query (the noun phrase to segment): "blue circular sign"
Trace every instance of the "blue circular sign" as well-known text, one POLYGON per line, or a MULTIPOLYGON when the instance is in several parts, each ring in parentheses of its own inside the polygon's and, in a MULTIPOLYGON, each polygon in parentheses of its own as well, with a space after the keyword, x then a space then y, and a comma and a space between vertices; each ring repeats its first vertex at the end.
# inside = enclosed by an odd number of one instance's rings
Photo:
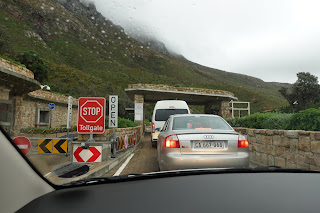
POLYGON ((50 108, 51 110, 55 108, 55 104, 53 103, 49 103, 48 106, 49 110, 50 108))

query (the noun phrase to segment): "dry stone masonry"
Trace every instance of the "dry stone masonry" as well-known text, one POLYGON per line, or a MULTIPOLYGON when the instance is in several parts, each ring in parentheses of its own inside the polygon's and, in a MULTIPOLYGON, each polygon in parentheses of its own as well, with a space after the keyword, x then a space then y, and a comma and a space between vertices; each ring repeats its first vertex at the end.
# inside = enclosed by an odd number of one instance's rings
POLYGON ((298 168, 310 170, 320 170, 320 132, 296 130, 277 130, 259 129, 237 128, 233 128, 237 131, 247 135, 250 153, 250 163, 262 166, 274 165, 286 168, 298 168))

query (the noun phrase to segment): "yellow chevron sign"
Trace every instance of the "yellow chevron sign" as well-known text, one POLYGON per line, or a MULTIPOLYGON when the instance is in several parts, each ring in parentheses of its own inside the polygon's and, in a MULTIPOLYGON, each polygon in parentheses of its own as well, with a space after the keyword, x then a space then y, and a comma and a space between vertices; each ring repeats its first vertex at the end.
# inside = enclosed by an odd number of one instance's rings
POLYGON ((48 154, 55 153, 53 154, 67 153, 68 149, 68 140, 64 139, 38 139, 38 153, 43 153, 48 154))
MULTIPOLYGON (((117 140, 116 150, 120 150, 124 149, 124 136, 122 137, 118 137, 117 140)), ((133 144, 133 135, 128 135, 128 146, 134 145, 133 144)))

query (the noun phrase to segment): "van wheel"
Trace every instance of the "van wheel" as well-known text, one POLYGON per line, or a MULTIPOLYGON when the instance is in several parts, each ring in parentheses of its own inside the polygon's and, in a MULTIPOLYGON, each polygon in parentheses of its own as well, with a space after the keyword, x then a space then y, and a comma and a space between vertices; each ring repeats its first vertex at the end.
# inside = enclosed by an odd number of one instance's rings
POLYGON ((157 147, 157 142, 152 141, 152 147, 157 147))

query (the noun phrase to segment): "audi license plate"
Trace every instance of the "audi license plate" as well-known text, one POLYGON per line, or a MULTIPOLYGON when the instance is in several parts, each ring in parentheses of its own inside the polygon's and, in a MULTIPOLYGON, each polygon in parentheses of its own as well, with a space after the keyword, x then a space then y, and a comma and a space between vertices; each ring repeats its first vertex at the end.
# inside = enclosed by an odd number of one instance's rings
POLYGON ((225 147, 225 143, 224 141, 220 141, 208 142, 203 141, 201 142, 193 142, 193 148, 196 149, 224 149, 225 147))

